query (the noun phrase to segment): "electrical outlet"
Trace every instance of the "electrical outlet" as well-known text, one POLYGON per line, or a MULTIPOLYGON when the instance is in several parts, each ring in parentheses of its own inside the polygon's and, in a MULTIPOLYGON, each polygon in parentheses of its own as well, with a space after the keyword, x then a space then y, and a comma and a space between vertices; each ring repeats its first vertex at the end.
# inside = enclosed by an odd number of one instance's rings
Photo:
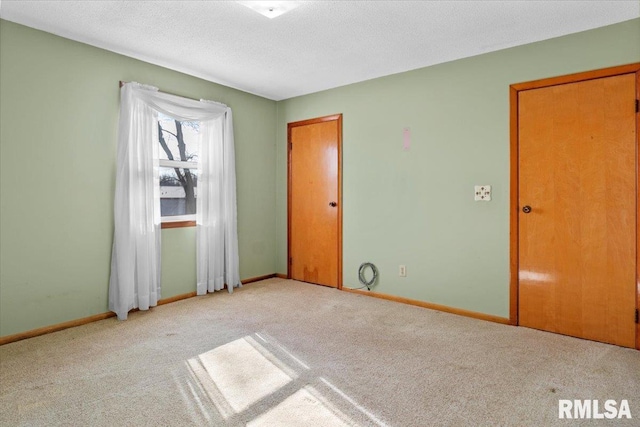
POLYGON ((475 196, 474 200, 477 201, 490 201, 491 199, 491 186, 489 185, 476 185, 475 188, 474 196, 475 196))
POLYGON ((404 265, 400 265, 399 268, 399 276, 402 277, 406 277, 406 266, 404 265))

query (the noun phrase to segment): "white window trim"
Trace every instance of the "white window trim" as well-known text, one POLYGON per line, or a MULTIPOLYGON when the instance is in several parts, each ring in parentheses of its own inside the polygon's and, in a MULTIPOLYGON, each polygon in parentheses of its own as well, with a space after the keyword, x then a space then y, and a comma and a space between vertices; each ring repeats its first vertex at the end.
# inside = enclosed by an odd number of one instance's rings
POLYGON ((185 215, 167 216, 161 217, 161 223, 181 222, 184 221, 196 221, 196 214, 192 214, 194 215, 185 215))
POLYGON ((162 167, 178 168, 189 169, 193 169, 197 170, 198 168, 198 163, 196 162, 183 161, 169 160, 165 160, 161 159, 160 161, 159 159, 159 166, 162 167))

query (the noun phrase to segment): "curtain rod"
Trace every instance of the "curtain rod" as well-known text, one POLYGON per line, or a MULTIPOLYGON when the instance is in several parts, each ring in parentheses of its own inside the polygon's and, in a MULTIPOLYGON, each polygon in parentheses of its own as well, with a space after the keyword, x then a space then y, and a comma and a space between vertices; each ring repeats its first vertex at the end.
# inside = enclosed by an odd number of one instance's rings
MULTIPOLYGON (((159 90, 159 92, 175 96, 177 96, 188 99, 196 101, 202 101, 199 99, 192 98, 188 97, 185 97, 185 96, 159 90)), ((120 81, 119 82, 119 86, 120 88, 125 84, 130 82, 120 81)))

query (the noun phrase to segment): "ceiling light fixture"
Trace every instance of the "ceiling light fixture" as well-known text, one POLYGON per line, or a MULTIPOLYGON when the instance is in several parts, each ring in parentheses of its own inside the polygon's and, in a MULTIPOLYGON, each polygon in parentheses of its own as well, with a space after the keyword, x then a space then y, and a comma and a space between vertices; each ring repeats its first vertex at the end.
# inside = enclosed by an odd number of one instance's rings
POLYGON ((303 1, 236 1, 239 3, 271 19, 277 17, 298 7, 303 1))

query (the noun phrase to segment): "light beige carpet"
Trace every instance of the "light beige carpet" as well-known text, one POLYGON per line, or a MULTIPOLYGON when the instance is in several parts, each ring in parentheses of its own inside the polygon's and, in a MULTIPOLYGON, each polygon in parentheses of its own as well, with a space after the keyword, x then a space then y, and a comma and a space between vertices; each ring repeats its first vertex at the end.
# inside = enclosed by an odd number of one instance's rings
POLYGON ((176 426, 185 425, 314 426, 385 425, 393 426, 484 425, 540 426, 547 425, 640 425, 640 352, 524 328, 510 327, 292 281, 273 279, 245 286, 232 294, 222 293, 194 298, 131 314, 129 321, 106 320, 0 347, 0 426, 176 426), (558 420, 558 399, 628 399, 633 420, 558 420))

